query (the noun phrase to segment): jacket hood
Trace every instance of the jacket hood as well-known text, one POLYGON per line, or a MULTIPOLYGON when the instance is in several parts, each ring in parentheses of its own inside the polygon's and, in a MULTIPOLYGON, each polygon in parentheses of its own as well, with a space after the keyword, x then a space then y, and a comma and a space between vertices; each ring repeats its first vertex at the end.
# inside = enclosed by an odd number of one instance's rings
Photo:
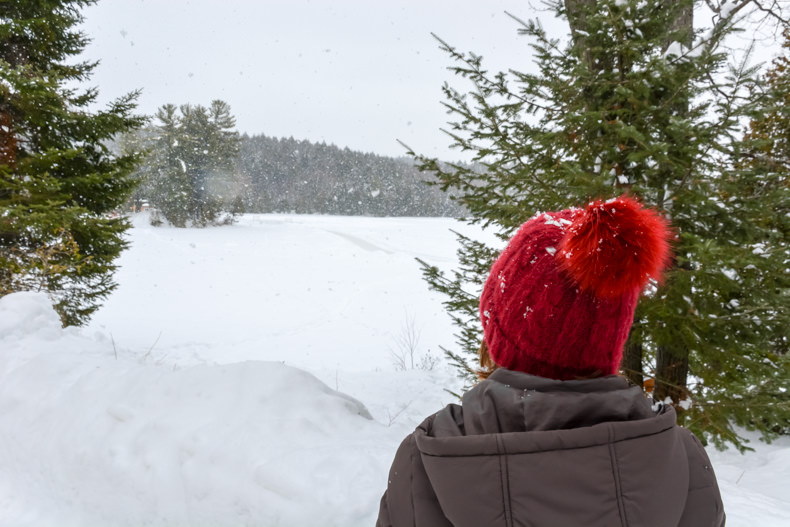
POLYGON ((663 526, 677 525, 683 513, 689 484, 688 460, 672 407, 662 407, 655 411, 638 388, 629 387, 626 380, 615 376, 579 381, 556 381, 502 369, 465 394, 462 406, 450 405, 424 422, 414 435, 428 477, 444 514, 454 526, 502 525, 507 526, 570 526, 574 525, 663 526))

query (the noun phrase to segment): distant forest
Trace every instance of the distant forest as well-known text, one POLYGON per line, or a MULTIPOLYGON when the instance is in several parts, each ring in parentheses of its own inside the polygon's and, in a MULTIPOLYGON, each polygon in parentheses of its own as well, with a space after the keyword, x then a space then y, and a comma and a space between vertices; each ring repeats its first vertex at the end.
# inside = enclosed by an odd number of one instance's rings
POLYGON ((391 158, 311 141, 242 134, 235 131, 235 120, 227 102, 215 100, 208 106, 187 104, 179 105, 167 104, 160 107, 149 125, 119 138, 115 145, 123 153, 141 157, 134 174, 140 181, 132 197, 136 211, 145 204, 157 210, 156 221, 161 216, 175 226, 204 225, 222 221, 223 213, 266 213, 270 212, 376 216, 463 216, 463 208, 438 187, 427 184, 432 174, 420 172, 411 158, 391 158))
POLYGON ((437 187, 425 184, 429 175, 419 172, 411 159, 385 157, 369 153, 363 153, 323 143, 318 144, 292 138, 280 139, 259 135, 241 135, 233 182, 234 208, 249 212, 282 212, 348 215, 389 216, 462 216, 464 210, 437 187))
POLYGON ((241 134, 235 131, 235 119, 228 104, 221 100, 213 100, 208 106, 188 104, 166 104, 159 108, 148 126, 119 137, 114 145, 122 153, 139 157, 140 162, 133 175, 140 180, 132 197, 135 211, 146 205, 156 210, 152 222, 163 218, 174 226, 205 225, 220 222, 226 213, 268 213, 273 212, 376 216, 464 216, 463 208, 437 186, 428 185, 431 174, 420 172, 411 158, 391 158, 310 141, 241 134))

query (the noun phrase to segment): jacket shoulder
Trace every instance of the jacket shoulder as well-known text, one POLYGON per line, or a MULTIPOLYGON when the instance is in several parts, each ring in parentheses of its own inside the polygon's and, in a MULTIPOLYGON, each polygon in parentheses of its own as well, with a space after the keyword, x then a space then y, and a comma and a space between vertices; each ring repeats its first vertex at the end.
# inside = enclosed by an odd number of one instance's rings
MULTIPOLYGON (((441 509, 422 462, 421 456, 416 444, 415 433, 411 433, 403 440, 397 451, 389 473, 387 489, 381 499, 379 515, 376 525, 382 527, 419 526, 452 527, 441 509)), ((436 413, 425 419, 417 429, 430 431, 436 413)))
POLYGON ((688 460, 689 474, 689 484, 687 502, 680 522, 679 527, 702 526, 707 527, 722 527, 725 523, 725 514, 716 476, 709 458, 703 446, 697 437, 687 429, 678 426, 678 432, 683 440, 688 460))

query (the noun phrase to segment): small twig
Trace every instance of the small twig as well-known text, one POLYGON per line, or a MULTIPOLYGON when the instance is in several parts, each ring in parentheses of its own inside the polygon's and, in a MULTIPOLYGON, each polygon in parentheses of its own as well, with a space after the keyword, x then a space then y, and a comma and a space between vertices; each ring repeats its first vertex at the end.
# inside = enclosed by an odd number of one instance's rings
POLYGON ((156 339, 148 351, 143 357, 143 359, 144 359, 148 358, 151 354, 154 348, 158 342, 162 334, 162 330, 160 332, 156 339))
POLYGON ((765 7, 757 0, 752 0, 752 3, 757 6, 757 9, 765 13, 779 22, 785 26, 790 25, 790 18, 786 18, 781 15, 781 7, 778 6, 776 2, 772 3, 772 7, 765 7), (779 7, 779 10, 775 10, 772 8, 774 6, 779 7))
POLYGON ((414 400, 410 400, 407 404, 403 406, 400 410, 393 415, 390 415, 389 409, 386 410, 387 412, 388 417, 389 421, 387 426, 390 427, 398 417, 401 413, 402 413, 410 406, 413 401, 414 400))
POLYGON ((117 359, 118 361, 118 354, 117 349, 115 344, 113 335, 111 333, 110 335, 116 361, 117 359))
POLYGON ((736 484, 737 486, 744 475, 746 471, 744 470, 736 481, 736 484))
POLYGON ((163 364, 164 362, 168 357, 168 355, 166 354, 163 356, 158 360, 154 363, 158 366, 163 364))

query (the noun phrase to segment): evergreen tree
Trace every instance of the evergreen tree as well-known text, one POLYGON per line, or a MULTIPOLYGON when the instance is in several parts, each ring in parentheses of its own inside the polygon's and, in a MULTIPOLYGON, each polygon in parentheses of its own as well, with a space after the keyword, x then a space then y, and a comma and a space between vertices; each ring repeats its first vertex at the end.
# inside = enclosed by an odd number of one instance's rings
POLYGON ((746 148, 742 154, 745 166, 762 172, 765 179, 772 178, 761 185, 767 187, 788 186, 787 176, 790 171, 790 29, 784 30, 783 54, 775 59, 765 75, 764 89, 758 92, 759 105, 756 107, 746 135, 746 148))
MULTIPOLYGON (((782 279, 780 289, 786 295, 790 294, 787 284, 790 267, 787 244, 790 237, 790 28, 784 31, 784 54, 773 61, 772 66, 765 76, 764 89, 757 91, 758 104, 754 111, 743 146, 735 160, 734 169, 728 176, 733 183, 730 198, 740 207, 749 208, 758 207, 765 214, 755 219, 756 223, 747 227, 760 233, 761 239, 770 238, 772 243, 765 245, 760 242, 753 245, 752 258, 762 260, 765 265, 758 267, 750 262, 743 267, 749 272, 759 272, 770 264, 782 279), (767 252, 779 248, 780 252, 767 252)), ((789 314, 785 302, 773 307, 767 307, 759 314, 760 330, 768 334, 772 344, 766 359, 770 365, 785 363, 790 349, 789 314)), ((776 432, 790 433, 790 398, 787 375, 779 375, 773 366, 766 373, 763 389, 774 397, 773 406, 778 410, 774 419, 767 421, 766 426, 773 426, 776 432)), ((762 276, 761 280, 770 286, 774 280, 771 276, 762 276)), ((751 419, 757 421, 765 419, 756 413, 751 419)))
POLYGON ((137 93, 131 93, 110 104, 106 111, 89 111, 98 94, 95 89, 79 90, 78 84, 87 81, 96 63, 74 61, 87 43, 86 37, 74 29, 82 20, 80 9, 95 2, 91 0, 39 0, 0 3, 0 181, 0 296, 16 291, 43 290, 49 293, 65 324, 82 324, 114 288, 113 276, 116 258, 126 246, 123 235, 130 225, 124 217, 112 217, 111 212, 121 206, 133 188, 134 182, 129 175, 136 161, 135 156, 116 156, 106 146, 114 136, 140 126, 144 120, 132 114, 137 93))
POLYGON ((231 114, 229 104, 215 99, 208 108, 200 105, 183 105, 178 109, 172 104, 163 105, 155 115, 158 121, 153 130, 153 141, 149 148, 151 153, 141 169, 141 173, 149 182, 151 203, 173 226, 184 227, 188 225, 201 226, 218 222, 223 208, 230 210, 234 197, 231 193, 234 160, 238 152, 240 142, 238 133, 234 131, 235 121, 231 114))
MULTIPOLYGON (((776 405, 777 388, 790 382, 790 357, 779 349, 790 330, 787 234, 777 227, 776 201, 749 198, 744 191, 750 184, 737 163, 742 149, 741 120, 754 109, 749 93, 756 70, 727 65, 719 44, 733 28, 731 11, 720 10, 706 36, 694 40, 688 20, 692 0, 658 3, 635 0, 553 2, 552 9, 570 23, 574 36, 564 43, 548 36, 538 22, 518 22, 531 41, 537 73, 488 73, 478 55, 461 53, 442 41, 442 47, 458 63, 453 72, 472 83, 472 90, 465 93, 445 84, 446 106, 457 119, 449 132, 455 147, 472 154, 475 166, 443 165, 434 159, 417 156, 422 169, 436 173, 444 190, 457 189, 460 201, 470 212, 470 223, 495 228, 504 241, 533 214, 630 192, 668 216, 677 230, 675 261, 663 284, 655 284, 641 300, 626 348, 622 372, 637 385, 652 376, 656 398, 674 403, 682 421, 702 438, 743 445, 733 426, 755 427, 769 438, 776 422, 790 415, 787 404, 776 405)), ((458 349, 445 351, 471 381, 476 369, 473 363, 482 335, 477 311, 479 291, 498 250, 460 236, 460 268, 449 275, 425 264, 425 275, 431 287, 448 295, 445 305, 459 328, 458 349)), ((787 200, 787 186, 770 194, 771 200, 787 200)))

